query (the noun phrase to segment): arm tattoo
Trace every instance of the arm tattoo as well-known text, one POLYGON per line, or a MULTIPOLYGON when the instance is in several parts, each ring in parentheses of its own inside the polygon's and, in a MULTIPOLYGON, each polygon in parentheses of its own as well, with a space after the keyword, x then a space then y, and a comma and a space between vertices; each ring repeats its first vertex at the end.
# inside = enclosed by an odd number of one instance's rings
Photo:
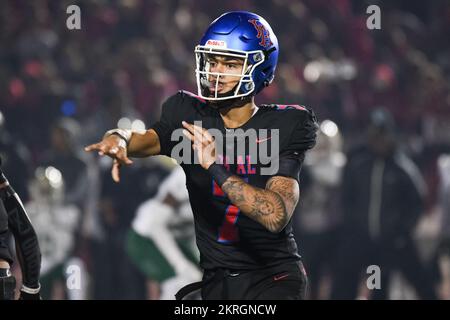
POLYGON ((294 208, 298 201, 298 184, 294 179, 277 176, 270 178, 265 189, 253 187, 235 175, 226 180, 221 189, 226 193, 231 202, 235 205, 246 215, 260 223, 272 232, 279 232, 284 228, 291 218, 294 208))
POLYGON ((266 185, 266 189, 271 190, 275 192, 281 196, 284 201, 287 210, 291 216, 298 202, 299 198, 299 189, 298 182, 292 178, 288 178, 279 176, 276 176, 269 179, 266 185))

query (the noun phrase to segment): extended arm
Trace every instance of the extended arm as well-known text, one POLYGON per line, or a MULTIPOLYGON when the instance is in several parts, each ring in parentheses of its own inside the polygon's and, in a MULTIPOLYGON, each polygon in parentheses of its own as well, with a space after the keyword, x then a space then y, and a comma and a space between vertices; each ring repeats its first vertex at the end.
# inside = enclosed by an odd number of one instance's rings
POLYGON ((85 151, 98 151, 99 155, 103 156, 106 155, 114 159, 112 170, 112 176, 115 182, 120 182, 119 170, 121 165, 124 164, 128 165, 134 163, 127 157, 145 157, 159 154, 161 149, 159 137, 153 129, 149 129, 144 134, 133 132, 127 130, 115 129, 106 133, 102 141, 85 147, 85 151))

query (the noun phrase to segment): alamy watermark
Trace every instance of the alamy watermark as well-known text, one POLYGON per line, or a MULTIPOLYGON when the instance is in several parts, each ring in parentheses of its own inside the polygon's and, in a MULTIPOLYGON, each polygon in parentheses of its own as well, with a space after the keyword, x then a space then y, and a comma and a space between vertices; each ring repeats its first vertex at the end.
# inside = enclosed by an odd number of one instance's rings
POLYGON ((81 10, 79 6, 75 5, 71 5, 67 7, 66 12, 69 15, 66 20, 66 25, 69 30, 80 30, 81 28, 81 10))
MULTIPOLYGON (((70 15, 66 18, 66 25, 69 30, 81 30, 81 8, 77 5, 69 5, 66 10, 66 13, 70 15)), ((371 5, 366 8, 366 13, 371 15, 366 19, 366 25, 368 29, 372 30, 377 29, 381 29, 381 8, 377 5, 371 5)))
POLYGON ((80 266, 73 264, 72 264, 67 267, 65 271, 66 277, 66 285, 67 289, 72 290, 81 290, 81 270, 80 266))
POLYGON ((377 5, 371 5, 367 7, 366 12, 366 13, 371 15, 366 19, 366 25, 369 30, 380 29, 381 29, 381 10, 379 6, 377 5))
POLYGON ((381 289, 381 270, 379 266, 377 265, 371 265, 367 267, 366 273, 369 275, 366 281, 366 285, 369 290, 380 289, 381 289))
MULTIPOLYGON (((215 146, 216 162, 225 166, 236 164, 239 166, 244 166, 246 173, 255 174, 254 169, 251 165, 259 164, 261 169, 259 174, 264 175, 272 175, 278 171, 279 167, 279 152, 280 148, 279 141, 279 129, 236 129, 224 132, 225 134, 218 129, 212 128, 207 130, 214 139, 215 146)), ((182 127, 173 131, 171 137, 171 141, 178 142, 173 148, 170 156, 180 164, 199 164, 198 156, 196 150, 192 150, 192 142, 184 136, 182 127)), ((202 121, 194 121, 195 126, 202 127, 202 121)))

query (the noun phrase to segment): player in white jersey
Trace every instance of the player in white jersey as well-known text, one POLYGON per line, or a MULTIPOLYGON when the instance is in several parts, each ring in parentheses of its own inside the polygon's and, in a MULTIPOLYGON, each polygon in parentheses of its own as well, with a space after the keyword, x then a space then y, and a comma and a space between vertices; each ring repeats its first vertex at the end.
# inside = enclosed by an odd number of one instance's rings
POLYGON ((160 283, 160 300, 173 300, 178 289, 184 285, 201 279, 201 272, 197 266, 198 260, 198 251, 195 244, 195 237, 192 210, 190 206, 185 175, 181 167, 176 167, 162 183, 155 197, 146 201, 139 206, 128 237, 127 251, 136 265, 146 276, 150 280, 160 283))
POLYGON ((35 172, 35 176, 31 182, 30 189, 31 200, 25 204, 25 208, 29 215, 30 219, 35 227, 41 250, 42 255, 41 278, 42 289, 41 294, 44 299, 77 299, 81 297, 71 296, 71 290, 67 290, 66 285, 66 267, 72 256, 73 250, 75 243, 75 232, 81 215, 79 209, 74 205, 65 203, 64 198, 64 182, 63 177, 60 171, 53 167, 39 167, 35 172))

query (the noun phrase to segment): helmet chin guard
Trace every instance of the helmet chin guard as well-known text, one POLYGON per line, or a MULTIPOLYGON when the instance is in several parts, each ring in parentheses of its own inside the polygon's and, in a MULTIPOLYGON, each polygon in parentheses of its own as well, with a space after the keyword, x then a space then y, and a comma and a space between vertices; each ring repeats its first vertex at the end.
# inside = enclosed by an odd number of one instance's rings
POLYGON ((217 49, 213 47, 203 46, 198 45, 195 49, 196 59, 196 74, 198 93, 200 97, 206 100, 218 101, 231 99, 248 96, 255 91, 255 84, 253 80, 252 75, 255 69, 264 62, 265 58, 262 50, 259 50, 248 52, 236 50, 229 50, 217 49), (244 60, 241 74, 222 73, 216 72, 211 72, 207 57, 209 55, 214 55, 238 58, 244 60), (221 78, 226 77, 227 76, 240 77, 238 84, 231 90, 224 94, 219 94, 217 89, 221 78), (215 88, 214 92, 210 92, 211 81, 207 80, 213 75, 216 79, 212 81, 215 88))

